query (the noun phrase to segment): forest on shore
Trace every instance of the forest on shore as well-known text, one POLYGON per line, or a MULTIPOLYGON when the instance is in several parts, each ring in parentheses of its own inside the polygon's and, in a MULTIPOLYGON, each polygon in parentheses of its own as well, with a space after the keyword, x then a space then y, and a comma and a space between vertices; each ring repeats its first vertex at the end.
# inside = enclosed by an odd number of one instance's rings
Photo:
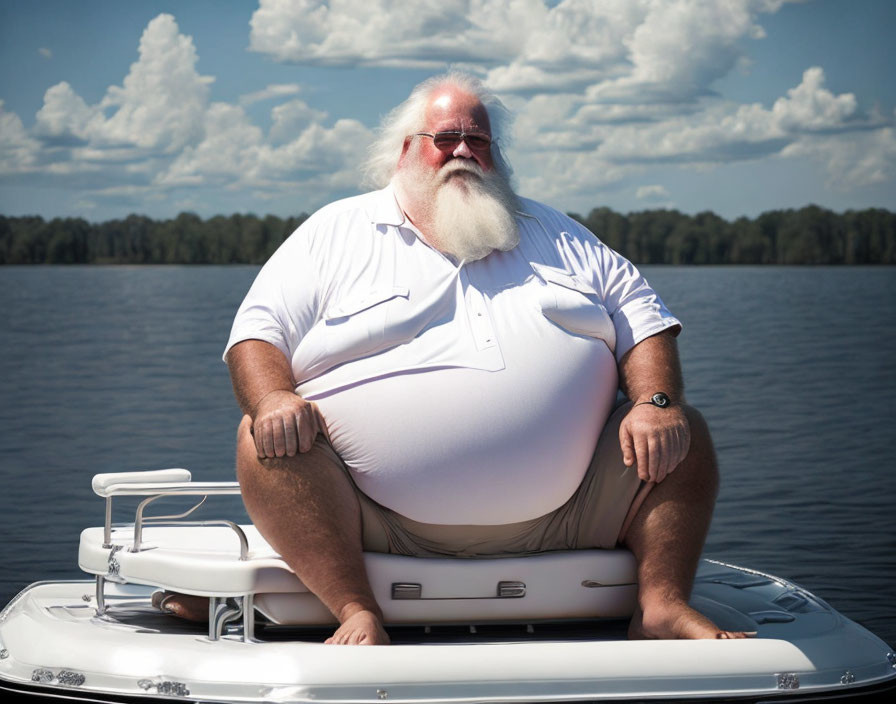
MULTIPOLYGON (((585 217, 571 213, 608 245, 637 264, 736 264, 819 265, 896 264, 896 213, 881 208, 838 213, 813 205, 797 209, 767 211, 754 218, 741 217, 731 222, 709 211, 691 215, 672 210, 651 210, 621 214, 606 208, 595 208, 585 217)), ((96 224, 81 218, 0 217, 0 265, 59 264, 262 264, 289 234, 309 216, 304 214, 284 219, 271 215, 260 217, 250 214, 218 215, 205 220, 192 213, 185 212, 170 220, 156 220, 137 214, 96 224)))

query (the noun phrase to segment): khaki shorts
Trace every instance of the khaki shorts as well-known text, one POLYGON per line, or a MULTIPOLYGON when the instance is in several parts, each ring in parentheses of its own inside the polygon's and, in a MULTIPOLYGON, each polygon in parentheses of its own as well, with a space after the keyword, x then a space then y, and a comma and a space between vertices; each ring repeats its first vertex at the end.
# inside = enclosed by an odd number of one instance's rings
MULTIPOLYGON (((447 525, 420 523, 403 516, 373 501, 355 487, 361 510, 363 550, 423 557, 446 556, 471 558, 480 557, 517 556, 555 550, 616 547, 623 523, 641 484, 635 468, 624 466, 618 436, 619 424, 631 406, 627 403, 613 413, 603 429, 590 465, 579 488, 565 504, 550 513, 524 522, 496 525, 447 525)), ((325 440, 319 435, 317 441, 321 450, 331 455, 351 479, 349 470, 325 440)))

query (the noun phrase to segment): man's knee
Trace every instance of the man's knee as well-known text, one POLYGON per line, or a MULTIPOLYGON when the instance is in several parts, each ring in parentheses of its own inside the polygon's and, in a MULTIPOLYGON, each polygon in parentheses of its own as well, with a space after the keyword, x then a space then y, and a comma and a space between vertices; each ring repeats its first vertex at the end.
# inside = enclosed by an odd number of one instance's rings
POLYGON ((262 474, 268 479, 271 475, 279 475, 282 471, 291 474, 297 472, 304 474, 315 474, 321 472, 332 472, 345 473, 342 461, 321 434, 317 436, 314 443, 308 451, 289 456, 277 457, 259 457, 252 429, 252 420, 248 415, 244 415, 239 425, 237 434, 236 471, 238 481, 243 485, 262 474))
POLYGON ((695 407, 684 404, 683 409, 688 420, 690 431, 690 447, 686 458, 683 464, 687 466, 687 472, 697 475, 714 496, 718 493, 718 470, 715 452, 708 424, 702 414, 695 407))
POLYGON ((252 464, 256 466, 259 462, 252 432, 252 418, 248 415, 244 415, 239 424, 237 432, 236 455, 236 471, 237 479, 242 486, 245 481, 252 464))
POLYGON ((253 423, 250 416, 244 415, 237 429, 236 471, 237 479, 244 489, 247 483, 259 477, 260 472, 267 474, 272 470, 284 469, 289 470, 297 458, 293 457, 271 458, 259 457, 253 432, 253 423))
POLYGON ((682 404, 682 408, 688 420, 691 431, 692 443, 695 439, 701 447, 707 444, 711 449, 712 445, 710 432, 706 421, 702 414, 693 406, 686 404, 682 404))
POLYGON ((253 432, 253 425, 252 418, 248 415, 243 415, 237 430, 237 470, 248 459, 253 458, 257 460, 257 454, 253 432))
POLYGON ((237 442, 240 443, 252 438, 251 431, 252 433, 252 419, 248 414, 242 416, 241 422, 239 424, 237 434, 237 442))

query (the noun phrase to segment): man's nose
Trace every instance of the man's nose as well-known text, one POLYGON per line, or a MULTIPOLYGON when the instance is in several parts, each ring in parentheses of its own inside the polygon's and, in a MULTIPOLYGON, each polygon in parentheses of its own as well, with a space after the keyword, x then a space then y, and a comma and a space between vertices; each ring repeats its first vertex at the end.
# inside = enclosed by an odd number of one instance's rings
POLYGON ((455 157, 472 158, 473 156, 472 152, 466 142, 462 139, 458 144, 452 154, 455 157))

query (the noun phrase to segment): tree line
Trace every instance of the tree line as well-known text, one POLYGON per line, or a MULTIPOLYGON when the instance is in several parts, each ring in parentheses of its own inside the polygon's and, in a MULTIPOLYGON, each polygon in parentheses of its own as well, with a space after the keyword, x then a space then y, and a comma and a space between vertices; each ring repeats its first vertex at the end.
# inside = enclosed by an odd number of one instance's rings
POLYGON ((184 212, 172 219, 158 221, 142 215, 130 214, 126 218, 91 224, 83 218, 58 218, 47 221, 38 216, 16 217, 0 216, 0 264, 220 264, 264 262, 287 236, 306 219, 307 215, 284 219, 270 215, 263 218, 252 215, 217 216, 204 220, 193 213, 184 212))
MULTIPOLYGON (((896 264, 896 213, 877 208, 840 213, 812 205, 797 209, 768 211, 753 219, 742 217, 730 222, 709 211, 690 216, 674 210, 652 210, 621 214, 606 208, 595 208, 585 217, 571 213, 609 246, 638 264, 780 264, 785 265, 896 264)), ((205 220, 192 213, 182 213, 173 219, 157 220, 133 214, 121 219, 92 224, 83 218, 0 217, 0 264, 202 264, 263 263, 289 234, 308 217, 304 214, 284 219, 271 215, 262 218, 252 215, 215 216, 205 220)))

